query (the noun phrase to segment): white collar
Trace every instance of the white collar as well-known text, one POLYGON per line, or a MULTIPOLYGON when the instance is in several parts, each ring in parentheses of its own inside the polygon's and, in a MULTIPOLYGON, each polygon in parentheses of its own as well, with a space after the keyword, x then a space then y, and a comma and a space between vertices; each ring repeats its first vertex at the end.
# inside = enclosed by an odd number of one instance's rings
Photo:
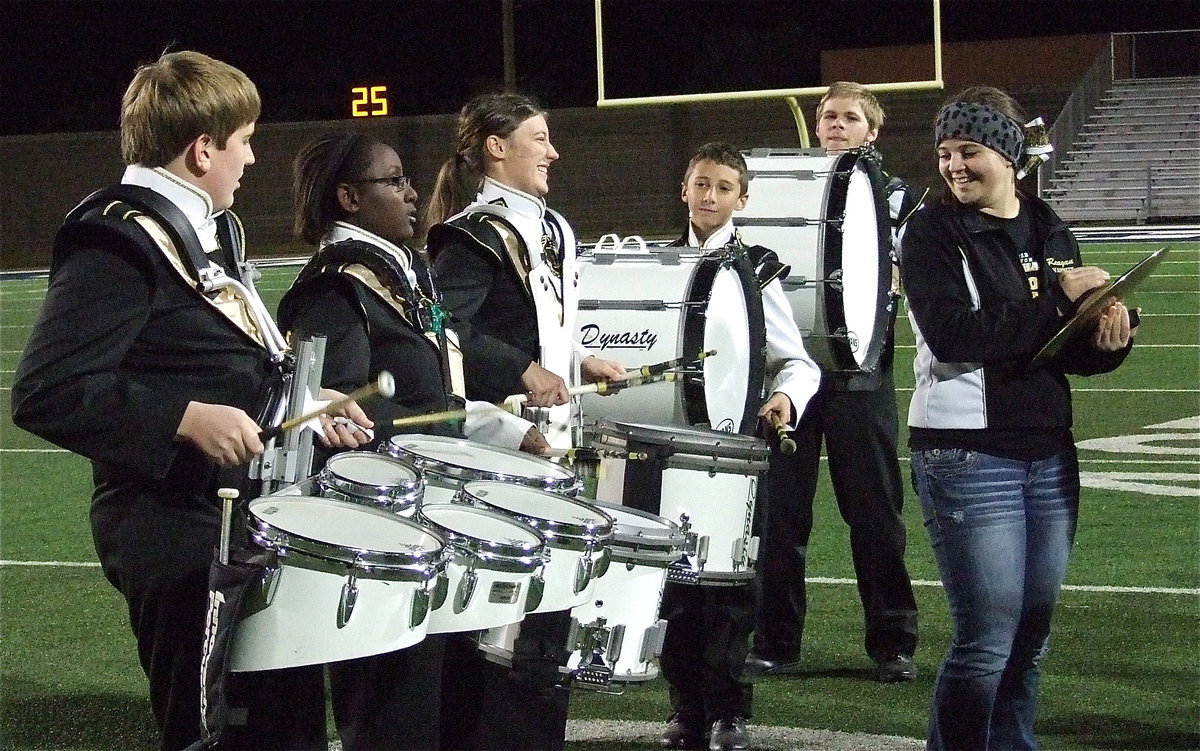
POLYGON ((529 194, 485 176, 480 190, 476 198, 476 202, 489 203, 501 199, 507 207, 521 214, 543 220, 546 210, 546 203, 542 198, 529 194))
POLYGON ((206 251, 218 250, 216 219, 224 210, 214 212, 211 198, 206 192, 176 176, 162 167, 150 168, 135 164, 127 167, 122 178, 122 183, 140 186, 153 190, 168 199, 180 209, 196 232, 202 248, 206 251))
POLYGON ((731 242, 735 236, 735 231, 732 216, 724 225, 713 232, 703 244, 699 243, 694 227, 689 217, 688 232, 688 244, 692 247, 698 247, 706 250, 723 248, 731 242))
POLYGON ((408 253, 397 245, 359 226, 343 221, 336 221, 320 242, 319 247, 323 248, 327 245, 348 240, 358 240, 378 247, 398 262, 404 270, 410 284, 415 286, 416 282, 415 273, 412 268, 408 253))

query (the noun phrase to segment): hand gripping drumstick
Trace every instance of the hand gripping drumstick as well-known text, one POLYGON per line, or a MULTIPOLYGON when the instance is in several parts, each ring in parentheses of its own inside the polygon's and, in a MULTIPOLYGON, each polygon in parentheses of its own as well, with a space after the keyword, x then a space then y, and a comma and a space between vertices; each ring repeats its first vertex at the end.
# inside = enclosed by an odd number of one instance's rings
MULTIPOLYGON (((659 382, 677 380, 683 376, 673 371, 649 376, 634 376, 620 381, 600 382, 573 387, 567 391, 571 395, 590 393, 611 394, 627 388, 659 382)), ((391 423, 395 427, 406 427, 464 420, 469 413, 464 409, 456 409, 397 418, 391 423)), ((502 402, 492 405, 497 409, 513 414, 519 413, 521 406, 527 399, 526 394, 515 394, 508 397, 502 402)))
POLYGON ((395 384, 393 376, 387 371, 381 371, 374 382, 355 389, 345 396, 331 401, 318 408, 300 416, 286 420, 276 427, 263 430, 259 435, 261 441, 265 442, 270 439, 321 416, 336 411, 351 402, 378 394, 388 399, 395 393, 395 384))
MULTIPOLYGON (((625 379, 614 381, 604 381, 568 388, 568 395, 572 396, 590 393, 605 394, 612 394, 626 388, 654 383, 660 381, 671 381, 678 380, 680 374, 666 372, 674 369, 692 365, 701 362, 705 359, 717 355, 717 350, 701 351, 695 358, 682 357, 629 370, 625 379)), ((518 406, 528 400, 528 394, 514 394, 505 398, 501 404, 506 408, 518 406)))
POLYGON ((796 442, 788 436, 788 431, 785 425, 782 421, 776 414, 772 413, 770 419, 772 426, 775 430, 779 441, 781 451, 785 455, 793 455, 797 447, 796 442))

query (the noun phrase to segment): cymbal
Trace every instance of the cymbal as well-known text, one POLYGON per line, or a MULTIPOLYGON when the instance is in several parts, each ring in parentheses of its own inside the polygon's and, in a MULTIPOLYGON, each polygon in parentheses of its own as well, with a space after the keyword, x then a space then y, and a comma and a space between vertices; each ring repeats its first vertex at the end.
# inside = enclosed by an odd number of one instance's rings
POLYGON ((1151 253, 1120 276, 1089 292, 1072 317, 1043 347, 1033 358, 1033 363, 1039 363, 1054 357, 1072 337, 1099 317, 1104 302, 1113 298, 1121 301, 1156 268, 1168 252, 1168 247, 1163 247, 1151 253))

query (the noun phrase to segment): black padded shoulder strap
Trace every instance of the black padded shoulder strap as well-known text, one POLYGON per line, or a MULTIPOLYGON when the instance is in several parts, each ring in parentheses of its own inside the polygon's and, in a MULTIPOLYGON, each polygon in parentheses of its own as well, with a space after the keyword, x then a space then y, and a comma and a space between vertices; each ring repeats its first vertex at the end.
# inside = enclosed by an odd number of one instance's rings
MULTIPOLYGON (((167 198, 148 188, 126 184, 117 184, 98 190, 87 197, 68 214, 64 222, 64 227, 82 221, 88 213, 114 203, 125 203, 159 220, 160 225, 180 251, 180 256, 197 288, 203 287, 200 269, 206 269, 209 263, 194 229, 181 210, 167 198)), ((225 226, 225 234, 229 236, 238 235, 238 250, 240 250, 240 231, 235 233, 231 227, 225 226)))
POLYGON ((490 221, 504 221, 492 214, 476 213, 469 213, 431 227, 429 231, 427 244, 431 256, 435 259, 440 249, 454 240, 464 237, 502 262, 508 257, 508 250, 502 238, 490 221))

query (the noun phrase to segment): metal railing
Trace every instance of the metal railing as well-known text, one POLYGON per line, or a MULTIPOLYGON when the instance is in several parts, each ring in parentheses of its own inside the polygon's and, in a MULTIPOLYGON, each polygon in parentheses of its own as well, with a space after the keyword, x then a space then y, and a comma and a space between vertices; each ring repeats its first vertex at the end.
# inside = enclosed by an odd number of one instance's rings
POLYGON ((1195 51, 1200 48, 1200 30, 1116 33, 1110 34, 1108 43, 1081 79, 1049 130, 1049 138, 1054 150, 1038 173, 1038 194, 1051 184, 1061 163, 1080 134, 1084 125, 1115 81, 1131 79, 1200 74, 1200 70, 1192 70, 1200 63, 1195 51))
POLYGON ((1048 132, 1049 140, 1053 147, 1048 159, 1038 171, 1038 191, 1039 195, 1052 183, 1061 162, 1078 136, 1086 122, 1113 81, 1114 34, 1074 90, 1048 132))

